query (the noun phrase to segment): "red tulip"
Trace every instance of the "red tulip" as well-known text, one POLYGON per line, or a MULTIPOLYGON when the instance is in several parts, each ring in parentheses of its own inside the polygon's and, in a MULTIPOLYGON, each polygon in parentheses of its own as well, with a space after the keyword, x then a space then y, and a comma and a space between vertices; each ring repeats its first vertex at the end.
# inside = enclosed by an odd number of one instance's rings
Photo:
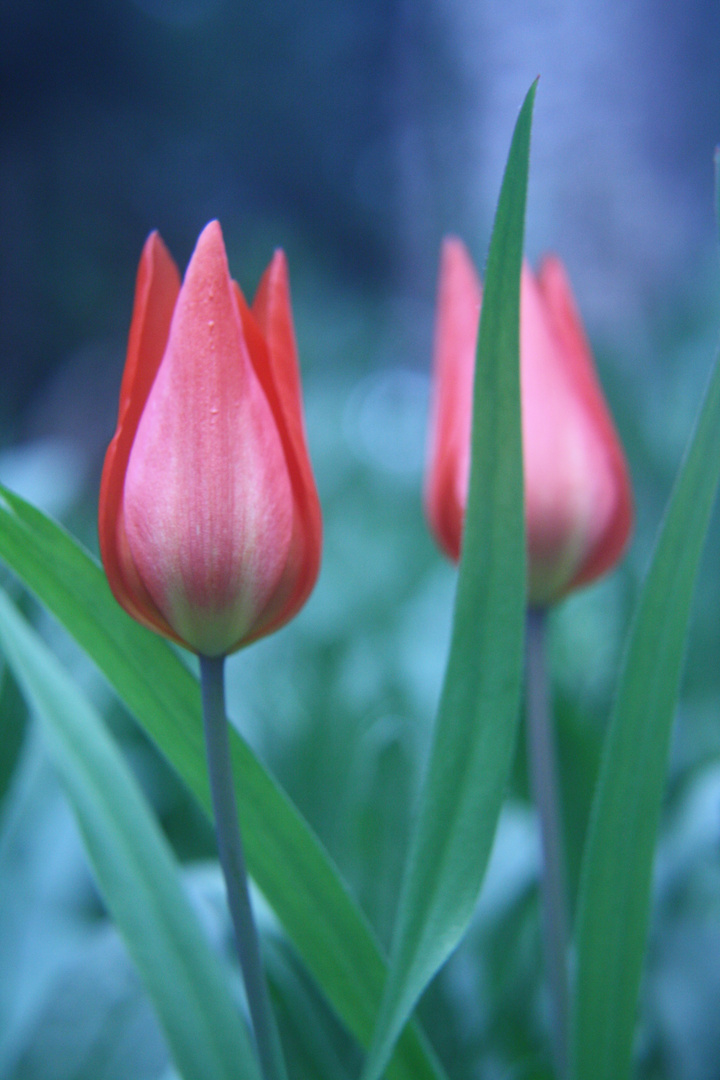
POLYGON ((105 459, 100 493, 99 532, 102 559, 114 597, 138 622, 199 653, 209 656, 225 655, 285 624, 304 604, 318 575, 321 545, 320 508, 305 441, 301 394, 285 256, 277 251, 263 277, 251 310, 230 276, 220 225, 213 221, 202 231, 181 286, 177 269, 157 232, 148 237, 140 262, 117 427, 105 459))
MULTIPOLYGON (((522 423, 529 587, 529 603, 542 606, 597 578, 619 561, 632 526, 632 498, 626 462, 596 375, 591 354, 563 266, 555 256, 545 258, 536 278, 526 263, 522 270, 520 330, 522 423)), ((473 380, 482 292, 480 282, 464 245, 458 239, 446 239, 442 251, 435 346, 429 466, 425 494, 427 514, 438 543, 452 559, 458 560, 469 478, 473 380)))

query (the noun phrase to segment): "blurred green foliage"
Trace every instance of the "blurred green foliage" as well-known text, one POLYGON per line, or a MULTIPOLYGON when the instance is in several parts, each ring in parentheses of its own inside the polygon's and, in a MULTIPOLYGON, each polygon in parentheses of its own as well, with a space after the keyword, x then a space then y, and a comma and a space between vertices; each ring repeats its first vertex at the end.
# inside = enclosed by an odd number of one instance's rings
MULTIPOLYGON (((319 586, 297 621, 228 664, 230 715, 311 822, 387 946, 449 640, 455 573, 434 548, 422 519, 421 492, 431 335, 431 255, 443 228, 468 225, 485 244, 475 191, 491 190, 492 152, 477 146, 498 124, 496 109, 515 63, 523 88, 540 69, 549 92, 533 167, 552 172, 545 189, 574 196, 563 226, 576 260, 619 273, 621 294, 630 265, 667 266, 678 223, 658 215, 671 193, 682 217, 697 212, 699 175, 682 172, 715 139, 717 5, 665 4, 642 35, 597 39, 582 25, 593 52, 558 72, 493 20, 493 5, 476 5, 490 33, 473 38, 442 20, 443 5, 297 3, 249 7, 219 0, 143 0, 118 4, 84 0, 75 4, 6 3, 0 9, 3 110, 0 448, 22 433, 24 445, 0 452, 0 479, 59 516, 94 548, 100 446, 112 432, 137 257, 145 233, 158 226, 182 266, 198 229, 214 214, 222 217, 232 270, 250 294, 276 242, 288 248, 305 387, 308 434, 325 516, 325 551, 319 586), (630 77, 618 79, 617 113, 601 111, 602 46, 630 77), (640 162, 610 140, 576 154, 587 134, 626 124, 640 162), (640 209, 661 250, 630 251, 643 228, 618 245, 619 233, 640 209), (569 157, 557 163, 550 135, 570 116, 569 157), (627 80, 648 105, 625 120, 627 80), (631 210, 618 224, 613 168, 631 210), (37 389, 62 364, 65 370, 41 401, 37 389), (590 79, 566 87, 573 64, 590 79), (478 159, 489 172, 467 177, 478 159)), ((173 1080, 164 1041, 135 972, 95 890, 75 825, 16 686, 0 658, 0 1078, 10 1080, 173 1080)), ((687 275, 683 292, 663 295, 660 275, 637 286, 645 307, 623 308, 611 338, 596 344, 600 372, 630 461, 637 507, 635 538, 622 567, 607 580, 565 602, 552 617, 553 664, 571 899, 574 895, 598 758, 627 623, 718 340, 718 273, 692 251, 673 273, 687 275)), ((657 860, 655 898, 637 1044, 639 1080, 716 1080, 720 1046, 720 510, 716 506, 695 600, 657 860)), ((495 852, 470 933, 419 1004, 421 1019, 452 1080, 543 1080, 550 1074, 537 893, 538 847, 521 739, 495 852)), ((186 791, 65 635, 10 582, 10 589, 108 721, 184 867, 186 885, 214 942, 236 974, 211 828, 186 791)), ((333 1018, 268 912, 263 914, 268 966, 295 1080, 356 1077, 360 1053, 333 1018)), ((564 243, 545 231, 554 211, 534 197, 531 171, 531 227, 544 246, 564 243)), ((516 28, 534 43, 556 30, 545 5, 538 35, 528 32, 536 13, 530 4, 516 28)), ((618 20, 634 26, 630 4, 618 20)))
MULTIPOLYGON (((292 271, 305 390, 308 434, 324 512, 325 540, 321 577, 310 602, 293 624, 234 658, 228 665, 229 712, 326 845, 387 946, 410 828, 447 653, 455 572, 435 550, 423 521, 421 494, 427 400, 430 339, 424 356, 408 355, 392 340, 387 311, 363 294, 330 289, 299 245, 292 271)), ((171 1080, 165 1046, 146 999, 95 891, 72 820, 11 678, 3 667, 0 685, 0 1073, 4 1080, 171 1080)), ((720 947, 720 515, 716 507, 695 602, 657 862, 656 893, 638 1036, 638 1076, 643 1080, 713 1080, 720 1051, 720 975, 713 961, 720 947)), ((653 322, 656 362, 650 382, 644 364, 631 365, 616 343, 599 351, 599 367, 629 457, 639 517, 635 537, 624 564, 609 579, 565 602, 552 617, 553 664, 571 887, 573 894, 597 762, 627 622, 715 348, 717 302, 686 306, 681 300, 653 322)), ((420 1018, 452 1078, 547 1077, 547 1003, 542 977, 537 891, 538 848, 521 743, 491 866, 469 935, 420 1003, 420 1018)), ((195 805, 76 649, 43 613, 23 599, 46 638, 104 713, 184 865, 186 883, 214 940, 234 968, 211 831, 195 805)), ((268 913, 263 919, 272 987, 296 1079, 357 1076, 360 1052, 334 1020, 268 913)), ((84 541, 95 547, 96 479, 64 494, 57 512, 84 541)), ((22 494, 46 502, 49 493, 31 476, 22 494)), ((47 471, 57 450, 45 448, 47 471)))

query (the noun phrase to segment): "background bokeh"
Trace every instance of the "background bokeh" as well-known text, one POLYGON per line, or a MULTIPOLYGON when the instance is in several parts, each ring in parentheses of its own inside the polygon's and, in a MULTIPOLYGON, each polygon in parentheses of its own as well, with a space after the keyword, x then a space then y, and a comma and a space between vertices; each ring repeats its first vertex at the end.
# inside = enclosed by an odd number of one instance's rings
MULTIPOLYGON (((94 550, 98 473, 114 423, 137 260, 147 232, 157 227, 182 267, 206 221, 221 218, 233 273, 250 294, 276 245, 288 251, 306 398, 308 433, 325 516, 325 555, 319 586, 297 622, 228 665, 232 715, 319 833, 386 943, 447 646, 455 577, 425 533, 420 499, 437 259, 443 233, 458 232, 482 266, 513 123, 524 94, 539 73, 527 221, 528 255, 555 248, 568 265, 633 473, 638 515, 634 544, 618 573, 563 605, 553 619, 553 648, 571 880, 576 876, 597 757, 627 621, 716 347, 719 305, 712 155, 720 134, 720 10, 714 0, 630 0, 619 6, 596 0, 351 0, 273 0, 263 5, 221 0, 3 0, 0 11, 0 479, 63 519, 94 550)), ((0 693, 0 1078, 170 1078, 162 1036, 89 877, 75 827, 9 675, 3 670, 0 693)), ((695 606, 672 758, 638 1042, 639 1075, 647 1078, 713 1080, 720 1052, 720 533, 716 509, 695 606)), ((537 842, 521 750, 488 881, 468 940, 429 990, 420 1011, 452 1078, 543 1075, 546 1018, 536 906, 537 842)), ((38 611, 37 623, 106 712, 187 869, 188 885, 222 947, 228 943, 209 828, 84 660, 38 611)), ((306 1076, 308 1008, 335 1076, 354 1076, 358 1060, 276 930, 272 977, 299 1078, 306 1076)))

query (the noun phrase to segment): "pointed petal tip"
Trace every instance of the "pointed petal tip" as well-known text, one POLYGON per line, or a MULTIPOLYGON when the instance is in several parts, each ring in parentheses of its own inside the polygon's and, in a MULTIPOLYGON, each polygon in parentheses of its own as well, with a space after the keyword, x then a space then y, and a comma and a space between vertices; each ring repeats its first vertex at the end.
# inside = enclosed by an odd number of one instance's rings
POLYGON ((441 251, 459 249, 466 252, 467 250, 467 246, 461 238, 452 233, 448 233, 442 238, 441 247, 441 251))
POLYGON ((560 300, 576 314, 578 323, 580 318, 567 271, 563 262, 559 256, 551 251, 541 257, 538 267, 537 276, 538 283, 549 304, 556 306, 560 300))
POLYGON ((284 295, 285 301, 289 304, 289 267, 287 257, 283 249, 279 247, 274 250, 270 260, 262 276, 253 304, 254 311, 256 300, 259 306, 264 303, 263 297, 267 295, 266 299, 269 299, 269 294, 277 295, 280 289, 284 295))
POLYGON ((569 280, 563 260, 554 252, 545 252, 540 259, 538 269, 538 277, 542 279, 550 276, 557 280, 562 280, 569 290, 569 280))
POLYGON ((252 311, 268 341, 271 345, 282 323, 282 335, 285 347, 289 347, 297 360, 292 316, 288 259, 283 249, 278 247, 274 251, 258 285, 252 304, 252 311))
POLYGON ((230 288, 231 279, 226 250, 220 224, 216 219, 206 225, 199 237, 186 268, 183 284, 183 293, 189 289, 191 293, 199 295, 208 294, 211 298, 214 288, 220 286, 230 288))
POLYGON ((464 304, 471 300, 479 306, 481 300, 482 290, 480 279, 471 256, 464 242, 456 236, 448 235, 442 241, 439 278, 439 292, 442 305, 448 303, 448 299, 464 304))
POLYGON ((141 255, 141 264, 148 261, 152 266, 159 262, 167 264, 168 262, 175 268, 175 264, 158 230, 154 229, 148 235, 144 243, 141 255))
POLYGON ((185 277, 189 275, 193 266, 199 263, 203 273, 210 264, 211 260, 221 260, 229 275, 226 250, 221 225, 217 219, 213 219, 204 227, 199 236, 187 267, 185 277))
POLYGON ((218 219, 212 219, 204 226, 199 235, 197 243, 199 244, 202 240, 209 238, 218 238, 222 239, 222 229, 218 219))
POLYGON ((463 241, 458 237, 449 233, 443 238, 441 246, 441 274, 448 272, 451 267, 462 265, 472 266, 474 273, 474 265, 467 247, 463 241))

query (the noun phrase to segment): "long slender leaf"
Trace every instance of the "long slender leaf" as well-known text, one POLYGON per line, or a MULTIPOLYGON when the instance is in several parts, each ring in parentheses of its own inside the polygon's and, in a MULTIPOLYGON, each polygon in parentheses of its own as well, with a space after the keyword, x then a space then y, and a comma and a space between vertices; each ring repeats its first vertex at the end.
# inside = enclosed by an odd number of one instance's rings
POLYGON ((517 121, 501 191, 489 253, 480 326, 475 381, 470 484, 449 658, 420 810, 401 897, 387 987, 364 1077, 375 1080, 382 1074, 396 1040, 423 989, 460 940, 468 925, 483 877, 512 760, 520 702, 525 604, 525 552, 519 384, 519 299, 531 125, 535 88, 533 83, 517 121))
POLYGON ((653 857, 661 807, 671 729, 679 687, 695 579, 720 474, 720 364, 718 360, 692 440, 672 494, 627 643, 618 694, 606 739, 585 849, 578 912, 576 1005, 574 1021, 573 1076, 578 1080, 623 1080, 630 1075, 635 1014, 649 916, 653 857))
POLYGON ((0 590, 0 643, 29 703, 43 724, 46 740, 81 829, 101 892, 138 968, 164 1028, 171 1052, 184 1080, 260 1080, 246 1027, 218 960, 204 936, 181 885, 177 865, 132 776, 92 706, 5 595, 0 590))
MULTIPOLYGON (((198 683, 167 644, 135 623, 118 606, 96 561, 63 529, 22 499, 0 486, 0 557, 66 628, 88 654, 209 815, 211 808, 204 754, 198 683)), ((240 736, 231 731, 231 747, 238 803, 249 870, 339 1017, 363 1046, 369 1043, 385 977, 385 963, 372 932, 316 837, 240 736)), ((436 1080, 444 1074, 417 1029, 407 1028, 387 1074, 393 1080, 436 1080)))

